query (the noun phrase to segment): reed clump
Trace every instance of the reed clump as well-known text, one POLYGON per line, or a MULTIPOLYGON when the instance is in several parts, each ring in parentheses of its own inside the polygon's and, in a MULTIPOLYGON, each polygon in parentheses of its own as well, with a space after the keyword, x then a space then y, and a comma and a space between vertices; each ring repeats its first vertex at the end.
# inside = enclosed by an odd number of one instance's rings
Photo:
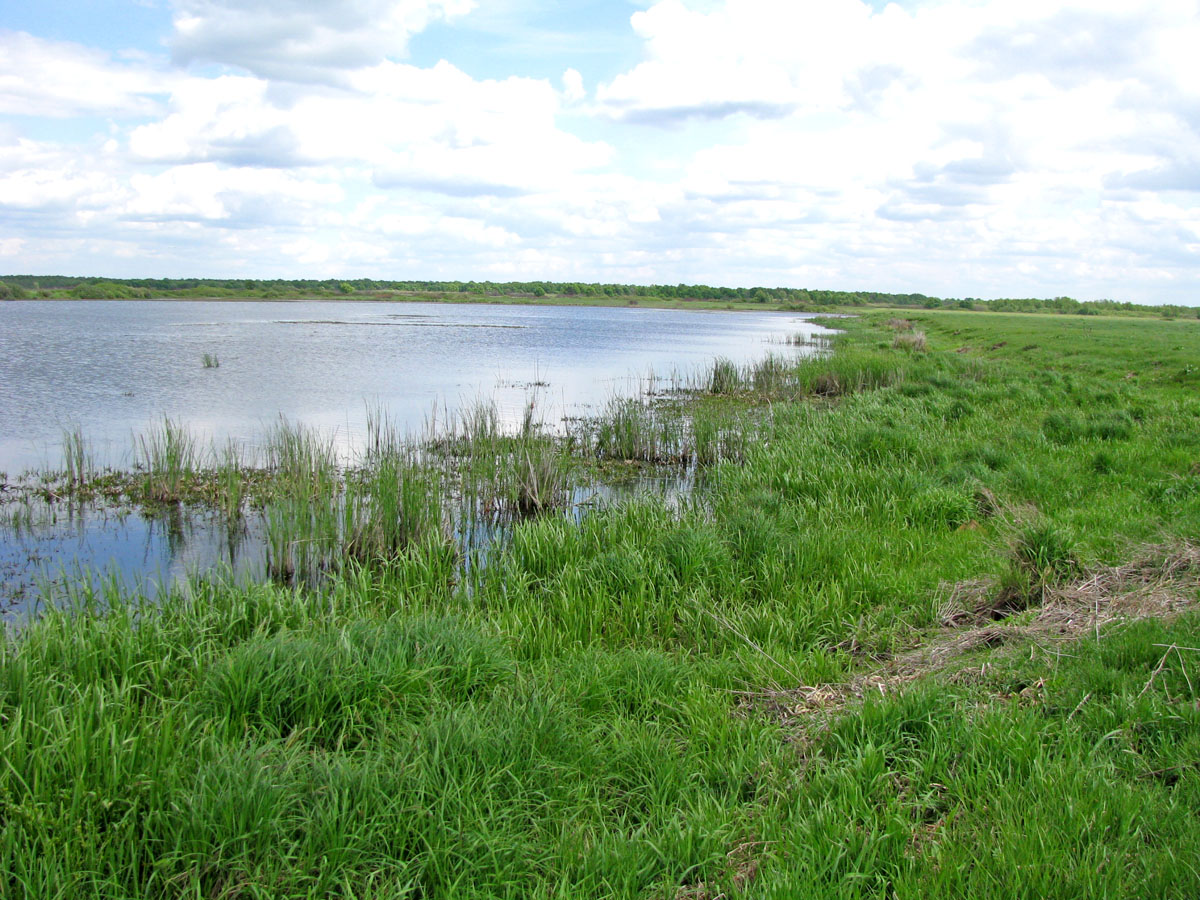
POLYGON ((194 478, 200 463, 201 456, 198 440, 186 427, 165 417, 160 426, 137 438, 137 460, 141 473, 141 493, 144 500, 154 503, 177 503, 185 498, 189 484, 194 478))
POLYGON ((350 558, 362 561, 385 561, 395 559, 415 545, 437 539, 445 539, 442 515, 443 505, 439 480, 426 470, 397 454, 388 454, 374 460, 349 480, 342 503, 344 516, 339 551, 350 558))
POLYGON ((544 440, 526 440, 524 446, 513 456, 508 495, 509 504, 522 516, 534 515, 561 508, 567 503, 568 474, 561 453, 553 442, 544 440))
POLYGON ((914 332, 900 333, 895 336, 892 342, 892 348, 924 353, 929 349, 925 333, 921 331, 912 331, 914 332))
POLYGON ((81 492, 89 485, 96 471, 90 444, 85 438, 81 425, 63 432, 62 444, 63 452, 63 466, 68 485, 72 491, 81 492))
POLYGON ((727 394, 732 393, 740 389, 742 385, 741 375, 736 364, 726 358, 719 358, 711 364, 708 376, 707 389, 710 394, 727 394))
POLYGON ((251 467, 247 464, 243 448, 236 442, 231 439, 226 444, 215 466, 216 505, 230 526, 241 521, 246 500, 248 471, 251 467))

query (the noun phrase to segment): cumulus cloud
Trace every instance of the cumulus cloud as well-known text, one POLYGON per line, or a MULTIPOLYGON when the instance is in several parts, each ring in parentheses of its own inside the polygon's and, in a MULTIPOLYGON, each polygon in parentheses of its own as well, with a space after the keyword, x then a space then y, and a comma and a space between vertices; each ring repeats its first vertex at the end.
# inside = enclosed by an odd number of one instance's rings
POLYGON ((17 139, 0 144, 0 215, 8 214, 24 220, 30 217, 76 219, 80 216, 104 208, 120 196, 121 184, 109 154, 92 146, 86 155, 76 150, 26 139, 17 139))
POLYGON ((170 44, 173 57, 178 63, 213 62, 237 67, 263 77, 304 82, 338 80, 341 72, 373 66, 384 60, 405 55, 409 39, 436 20, 450 20, 470 12, 475 0, 340 0, 334 4, 323 0, 281 0, 267 4, 253 0, 175 0, 174 31, 170 44))
POLYGON ((0 114, 60 118, 84 115, 140 116, 153 114, 160 109, 156 97, 168 89, 174 78, 144 63, 114 60, 110 55, 75 43, 45 40, 26 33, 0 30, 0 114))
POLYGON ((417 189, 455 196, 513 196, 553 186, 566 174, 604 164, 611 153, 603 143, 582 141, 557 127, 559 96, 548 82, 533 79, 475 80, 445 61, 427 70, 391 61, 352 74, 343 91, 313 90, 296 97, 276 97, 269 82, 248 76, 191 79, 170 96, 170 115, 132 130, 130 151, 146 160, 175 163, 220 162, 237 166, 294 167, 333 164, 363 166, 376 187, 417 189))
POLYGON ((569 103, 577 103, 585 99, 587 94, 581 73, 573 68, 567 68, 562 75, 563 98, 569 103))
POLYGON ((173 167, 157 175, 137 174, 130 179, 131 194, 119 212, 128 217, 146 221, 166 219, 197 220, 218 220, 237 227, 249 227, 277 223, 306 226, 329 222, 329 210, 343 200, 344 192, 340 186, 312 178, 301 178, 280 170, 257 171, 241 168, 222 168, 211 162, 173 167))
POLYGON ((856 0, 660 0, 633 14, 624 35, 627 64, 603 70, 597 55, 563 51, 540 77, 511 76, 448 42, 434 66, 404 61, 409 40, 435 21, 453 26, 471 9, 471 0, 289 0, 273 5, 235 0, 174 0, 173 30, 165 42, 178 67, 0 31, 0 113, 80 125, 55 141, 20 118, 0 125, 0 239, 6 252, 53 270, 110 272, 121 258, 179 273, 368 274, 805 285, 983 296, 1019 294, 1191 299, 1200 235, 1200 24, 1193 0, 1150 0, 1135 9, 1114 0, 941 0, 883 7, 856 0))
POLYGON ((993 292, 1047 293, 1036 278, 1076 279, 1074 289, 1107 290, 1102 279, 1180 281, 1182 259, 1195 260, 1195 240, 1186 238, 1198 217, 1194 199, 1164 200, 1195 188, 1200 76, 1194 47, 1200 38, 1194 2, 1161 0, 1133 9, 1122 3, 1049 0, 967 4, 947 2, 877 9, 860 0, 727 0, 699 9, 678 0, 661 0, 631 19, 645 46, 643 61, 597 87, 598 112, 614 121, 676 132, 671 148, 721 122, 719 136, 673 160, 688 198, 673 221, 696 245, 717 231, 728 244, 754 248, 762 263, 801 278, 822 268, 815 258, 893 259, 885 286, 963 292, 954 282, 964 273, 977 282, 989 266, 999 273, 993 292), (1151 221, 1173 223, 1154 230, 1159 250, 1139 238, 1151 221), (1156 221, 1134 210, 1153 191, 1156 221), (1014 255, 1032 261, 1028 279, 1010 266, 1014 255), (924 284, 910 280, 911 260, 924 260, 924 284))

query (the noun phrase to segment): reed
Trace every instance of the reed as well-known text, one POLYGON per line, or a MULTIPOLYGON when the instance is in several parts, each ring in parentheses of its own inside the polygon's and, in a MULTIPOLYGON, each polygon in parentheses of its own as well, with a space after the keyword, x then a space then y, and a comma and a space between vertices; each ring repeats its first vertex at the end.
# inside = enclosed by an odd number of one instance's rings
POLYGON ((364 561, 384 561, 396 558, 414 546, 435 539, 443 539, 443 503, 440 479, 434 473, 395 452, 378 458, 349 482, 343 504, 343 524, 340 537, 341 549, 346 557, 364 561))
POLYGON ((748 380, 754 392, 775 398, 780 398, 794 385, 791 377, 793 368, 791 362, 776 354, 769 355, 751 365, 748 380))
POLYGON ((548 440, 524 440, 511 459, 507 499, 512 508, 521 515, 526 516, 538 514, 561 508, 566 504, 569 477, 560 452, 553 442, 548 440))
POLYGON ((247 473, 248 467, 245 452, 241 445, 230 438, 224 447, 215 465, 216 503, 228 525, 233 526, 241 522, 246 499, 247 473))
POLYGON ((274 475, 281 489, 296 496, 323 495, 332 492, 340 474, 336 449, 331 436, 323 435, 316 429, 300 424, 294 424, 281 417, 270 430, 265 443, 264 452, 267 467, 274 475))
POLYGON ((405 450, 408 443, 400 433, 397 427, 391 420, 386 408, 379 405, 368 405, 366 411, 366 439, 365 454, 368 461, 401 453, 405 450))
POLYGON ((201 459, 198 440, 186 427, 165 417, 160 427, 138 437, 136 444, 138 464, 142 471, 141 484, 141 494, 146 501, 154 503, 177 503, 186 496, 188 483, 193 479, 201 459))
POLYGON ((579 443, 590 448, 596 457, 602 459, 663 463, 678 459, 682 451, 682 429, 680 417, 665 408, 655 406, 640 398, 618 398, 611 401, 596 419, 585 424, 579 443))
POLYGON ((735 363, 726 358, 717 358, 710 366, 707 378, 707 392, 714 394, 731 394, 743 388, 743 381, 741 373, 735 363))
POLYGON ((68 486, 75 491, 82 491, 92 479, 95 469, 90 443, 86 440, 81 425, 63 432, 62 442, 63 454, 63 466, 68 486))
POLYGON ((899 333, 893 338, 892 345, 893 348, 917 352, 925 352, 928 348, 925 332, 917 331, 905 333, 899 333))

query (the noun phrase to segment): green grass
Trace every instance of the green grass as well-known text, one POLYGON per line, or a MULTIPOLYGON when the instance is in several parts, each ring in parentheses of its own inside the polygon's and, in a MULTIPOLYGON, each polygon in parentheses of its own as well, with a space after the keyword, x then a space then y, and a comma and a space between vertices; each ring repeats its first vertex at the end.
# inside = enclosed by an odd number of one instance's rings
POLYGON ((63 431, 63 471, 68 484, 73 491, 85 491, 97 471, 93 460, 90 445, 85 436, 81 427, 77 426, 75 428, 63 431))
POLYGON ((142 474, 140 489, 143 500, 152 503, 174 503, 183 498, 200 465, 201 453, 198 440, 185 426, 166 418, 161 427, 139 437, 137 441, 137 465, 142 474))
MULTIPOLYGON (((643 498, 584 515, 516 515, 484 565, 463 567, 444 509, 451 500, 482 515, 554 495, 557 475, 523 485, 524 470, 552 445, 536 429, 505 435, 485 408, 471 411, 412 458, 380 421, 365 465, 346 474, 318 436, 282 424, 267 447, 280 569, 312 564, 326 570, 321 588, 201 583, 149 607, 108 588, 83 594, 4 640, 0 670, 0 896, 472 898, 577 897, 1194 897, 1200 890, 1200 653, 1199 572, 1164 570, 1158 590, 1175 592, 1179 616, 1080 628, 1071 639, 1018 633, 1048 597, 1106 566, 1143 558, 1147 545, 1179 546, 1200 536, 1200 326, 1192 322, 907 311, 912 327, 898 333, 880 313, 849 321, 832 357, 724 373, 684 403, 615 405, 555 447, 554 467, 655 459, 704 468, 702 489, 683 499, 643 498), (969 586, 1002 621, 996 640, 872 690, 845 690, 929 642, 943 641, 954 585, 969 586), (896 334, 925 334, 926 348, 892 347, 896 334)), ((155 472, 188 471, 185 439, 167 430, 146 455, 155 472)))

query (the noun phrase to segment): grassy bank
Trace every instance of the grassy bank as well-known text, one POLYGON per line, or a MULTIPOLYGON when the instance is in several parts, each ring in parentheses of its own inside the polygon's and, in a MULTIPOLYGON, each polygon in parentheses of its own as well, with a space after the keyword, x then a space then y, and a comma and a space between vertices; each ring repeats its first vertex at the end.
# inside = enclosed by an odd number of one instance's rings
POLYGON ((398 505, 339 503, 338 535, 363 535, 362 553, 347 545, 324 590, 202 584, 150 610, 115 595, 87 596, 6 639, 0 671, 0 894, 15 897, 927 897, 1192 897, 1200 890, 1200 553, 1200 327, 1196 323, 934 311, 855 319, 831 358, 741 372, 714 365, 703 391, 676 417, 620 408, 572 439, 574 459, 694 462, 702 445, 712 449, 705 490, 680 505, 646 499, 585 516, 528 515, 468 578, 435 527, 402 530, 404 504, 429 497, 382 492, 398 505))

